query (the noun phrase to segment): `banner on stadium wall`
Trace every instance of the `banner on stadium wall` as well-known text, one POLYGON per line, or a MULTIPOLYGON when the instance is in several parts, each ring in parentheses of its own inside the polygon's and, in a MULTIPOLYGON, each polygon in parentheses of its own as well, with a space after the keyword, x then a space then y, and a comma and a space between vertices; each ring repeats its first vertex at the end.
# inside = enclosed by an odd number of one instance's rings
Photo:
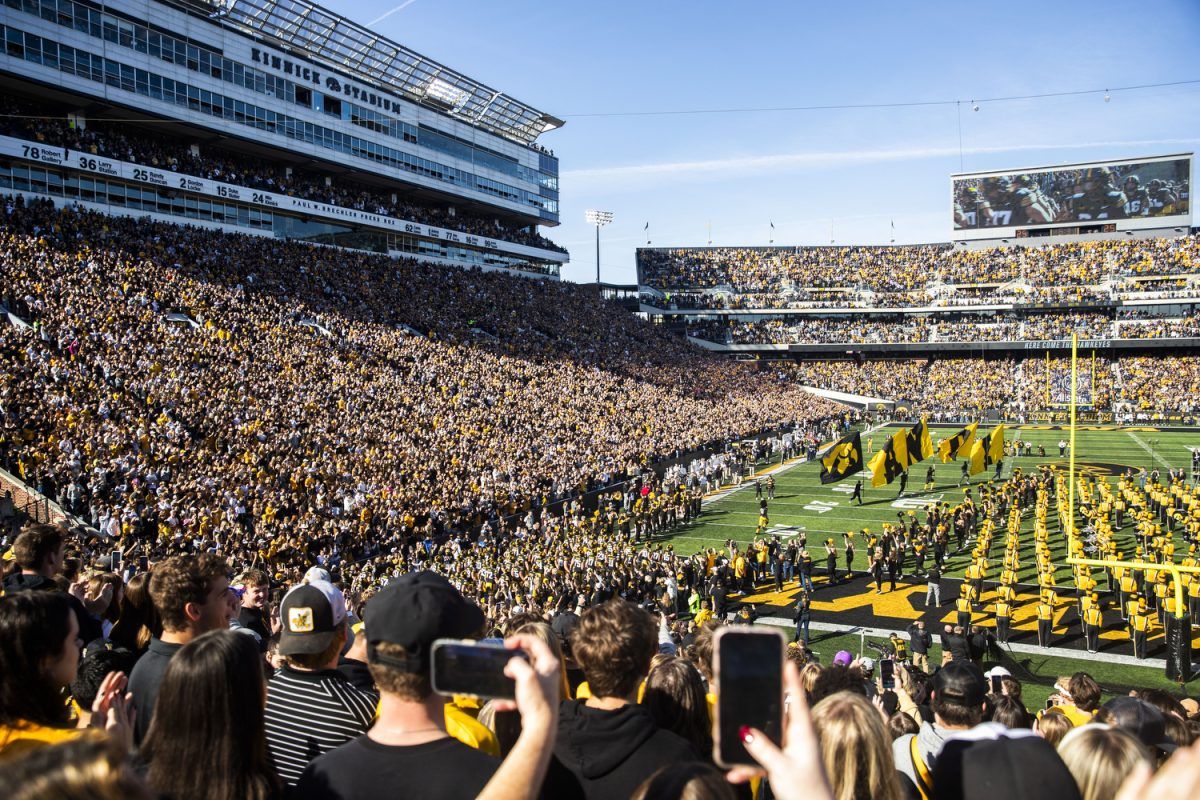
POLYGON ((358 210, 212 180, 122 161, 85 152, 52 146, 8 136, 0 136, 0 155, 39 163, 44 165, 76 170, 147 185, 163 190, 187 192, 344 224, 363 225, 390 232, 417 236, 453 243, 557 261, 565 261, 564 254, 358 210))

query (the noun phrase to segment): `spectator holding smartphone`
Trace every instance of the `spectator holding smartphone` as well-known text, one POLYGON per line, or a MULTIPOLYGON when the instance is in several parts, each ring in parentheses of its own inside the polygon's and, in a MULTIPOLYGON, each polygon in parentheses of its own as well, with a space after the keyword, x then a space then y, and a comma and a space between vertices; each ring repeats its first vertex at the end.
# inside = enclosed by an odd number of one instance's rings
POLYGON ((433 692, 430 675, 432 644, 439 638, 469 638, 483 629, 485 618, 479 607, 465 599, 444 577, 428 571, 405 574, 374 595, 367 606, 364 620, 369 669, 381 696, 378 719, 368 732, 312 761, 302 775, 292 796, 296 800, 333 798, 353 800, 360 798, 476 798, 499 768, 500 760, 460 743, 446 732, 445 699, 433 692))

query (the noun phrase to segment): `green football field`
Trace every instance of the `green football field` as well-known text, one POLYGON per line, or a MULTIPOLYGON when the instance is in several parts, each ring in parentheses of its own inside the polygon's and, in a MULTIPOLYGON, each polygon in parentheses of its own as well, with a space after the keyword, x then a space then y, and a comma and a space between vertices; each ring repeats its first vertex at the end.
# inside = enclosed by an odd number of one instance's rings
MULTIPOLYGON (((970 560, 970 548, 948 556, 942 590, 943 607, 925 607, 925 581, 907 573, 895 587, 877 595, 866 574, 867 559, 864 527, 877 534, 885 523, 914 511, 922 520, 924 506, 938 501, 955 505, 962 499, 966 485, 959 487, 961 462, 943 464, 936 456, 912 467, 907 492, 898 498, 899 481, 880 489, 870 488, 868 471, 859 474, 866 488, 863 505, 851 500, 855 478, 826 486, 819 482, 820 464, 800 463, 776 474, 775 498, 769 501, 769 534, 786 539, 803 535, 814 561, 813 620, 823 622, 903 631, 912 620, 923 619, 935 633, 954 620, 953 600, 958 596, 958 582, 970 560), (832 538, 838 553, 838 580, 832 584, 825 581, 825 539, 832 538), (856 551, 853 576, 847 576, 842 537, 853 531, 856 551), (928 465, 935 466, 935 484, 930 491, 923 490, 928 465)), ((1166 431, 1148 427, 1080 426, 1076 433, 1076 470, 1114 482, 1128 468, 1165 472, 1171 467, 1191 470, 1192 447, 1200 447, 1200 431, 1166 431)), ((697 522, 660 538, 682 554, 725 548, 730 539, 742 550, 755 536, 759 505, 751 479, 740 488, 710 500, 697 522)), ((1065 543, 1052 513, 1048 525, 1059 593, 1052 650, 1068 659, 1084 645, 1075 605, 1070 567, 1065 562, 1065 543)), ((1032 511, 1023 516, 1017 609, 1010 642, 1036 645, 1036 624, 1032 614, 1037 594, 1032 511)), ((1069 432, 1055 425, 1006 426, 1006 439, 1033 442, 1033 456, 1004 459, 1001 482, 1018 467, 1027 473, 1046 463, 1066 467, 1068 457, 1059 455, 1058 441, 1069 440, 1069 432), (1045 457, 1038 456, 1038 445, 1045 447, 1045 457)), ((778 593, 771 582, 759 583, 754 592, 736 597, 737 602, 752 604, 759 615, 790 619, 792 599, 800 588, 794 580, 778 593)), ((1130 654, 1128 635, 1103 577, 1096 571, 1105 611, 1100 653, 1130 654)), ((863 449, 872 438, 876 452, 900 425, 862 432, 863 449)), ((985 583, 984 597, 971 621, 990 626, 989 610, 993 592, 985 583)), ((1118 535, 1119 546, 1131 557, 1134 551, 1133 527, 1128 521, 1118 535)), ((1162 630, 1152 632, 1148 653, 1151 658, 1165 657, 1162 630)), ((971 478, 972 493, 977 499, 980 486, 994 480, 994 467, 971 478)), ((1002 561, 1005 541, 1002 529, 993 537, 991 563, 1002 561)), ((959 426, 931 426, 934 443, 957 432, 959 426)), ((1176 534, 1177 559, 1187 553, 1187 542, 1176 534)), ((1124 667, 1117 672, 1153 672, 1135 667, 1124 667)), ((991 431, 991 426, 980 425, 979 436, 991 431)))
MULTIPOLYGON (((962 500, 967 483, 959 487, 961 461, 943 464, 936 456, 912 467, 906 495, 898 497, 899 481, 878 489, 870 487, 869 472, 860 473, 865 489, 862 505, 850 500, 855 478, 824 486, 819 481, 820 463, 798 465, 776 475, 775 499, 769 501, 770 533, 790 537, 804 531, 820 572, 823 540, 832 537, 840 553, 845 533, 855 532, 856 568, 866 569, 864 527, 879 533, 884 522, 897 522, 897 515, 920 510, 938 500, 954 505, 962 500), (926 468, 932 464, 937 474, 933 491, 924 491, 926 468)), ((1164 474, 1170 468, 1187 468, 1190 475, 1191 447, 1200 447, 1200 432, 1167 432, 1145 427, 1086 429, 1076 431, 1076 469, 1107 476, 1112 481, 1128 467, 1159 471, 1164 474)), ((730 539, 743 546, 754 538, 759 504, 750 479, 740 489, 707 505, 698 522, 663 538, 673 543, 677 552, 690 553, 711 547, 720 548, 730 539)), ((1028 473, 1044 463, 1066 466, 1067 458, 1059 456, 1058 440, 1069 440, 1069 432, 1053 426, 1006 426, 1006 439, 1033 442, 1033 457, 1005 458, 1001 480, 1007 479, 1017 467, 1028 473), (1045 447, 1046 457, 1038 457, 1038 444, 1045 447)), ((876 452, 899 425, 862 433, 863 449, 873 438, 876 452)), ((969 561, 969 552, 948 559, 949 574, 959 574, 969 561)), ((993 481, 994 467, 969 480, 976 498, 979 487, 993 481)), ((959 427, 931 427, 935 447, 939 439, 953 435, 959 427)), ((1018 578, 1024 582, 1036 574, 1032 558, 1026 559, 1018 578)), ((1070 568, 1063 563, 1056 578, 1069 581, 1070 568)), ((1032 515, 1026 515, 1024 530, 1032 531, 1032 515)), ((1132 527, 1127 524, 1123 533, 1132 543, 1132 527)), ((981 424, 977 432, 982 435, 992 429, 981 424)), ((844 569, 844 558, 839 554, 839 562, 844 569)))

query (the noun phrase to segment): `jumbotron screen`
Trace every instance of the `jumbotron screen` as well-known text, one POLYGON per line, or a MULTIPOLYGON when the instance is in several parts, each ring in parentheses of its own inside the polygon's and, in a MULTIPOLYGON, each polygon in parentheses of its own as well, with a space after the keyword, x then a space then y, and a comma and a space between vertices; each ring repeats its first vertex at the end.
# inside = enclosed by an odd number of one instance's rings
POLYGON ((1119 228, 1148 227, 1179 222, 1190 217, 1191 155, 1170 156, 952 176, 954 231, 978 231, 1021 228, 1079 222, 1125 222, 1119 228))

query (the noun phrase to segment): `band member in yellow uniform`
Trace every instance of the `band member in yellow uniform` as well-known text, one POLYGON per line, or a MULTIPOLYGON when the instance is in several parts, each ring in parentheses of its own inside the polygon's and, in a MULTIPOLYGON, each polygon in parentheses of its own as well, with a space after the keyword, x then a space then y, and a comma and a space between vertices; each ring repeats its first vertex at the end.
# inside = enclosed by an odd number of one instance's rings
POLYGON ((1099 634, 1103 624, 1102 614, 1097 600, 1093 599, 1083 616, 1083 624, 1087 648, 1089 652, 1094 653, 1098 651, 1099 634))
POLYGON ((956 625, 968 630, 971 624, 972 612, 971 600, 969 594, 968 586, 964 583, 961 587, 960 592, 960 597, 956 600, 957 616, 956 625))
POLYGON ((1129 619, 1135 658, 1146 659, 1146 646, 1151 623, 1150 617, 1144 599, 1139 604, 1138 611, 1129 619))
POLYGON ((1012 611, 1011 605, 1004 599, 1000 599, 995 605, 996 629, 997 640, 1002 644, 1007 644, 1009 636, 1012 611))
POLYGON ((1040 647, 1049 647, 1051 642, 1054 609, 1053 605, 1048 602, 1047 598, 1044 594, 1036 608, 1038 623, 1038 642, 1040 647))

